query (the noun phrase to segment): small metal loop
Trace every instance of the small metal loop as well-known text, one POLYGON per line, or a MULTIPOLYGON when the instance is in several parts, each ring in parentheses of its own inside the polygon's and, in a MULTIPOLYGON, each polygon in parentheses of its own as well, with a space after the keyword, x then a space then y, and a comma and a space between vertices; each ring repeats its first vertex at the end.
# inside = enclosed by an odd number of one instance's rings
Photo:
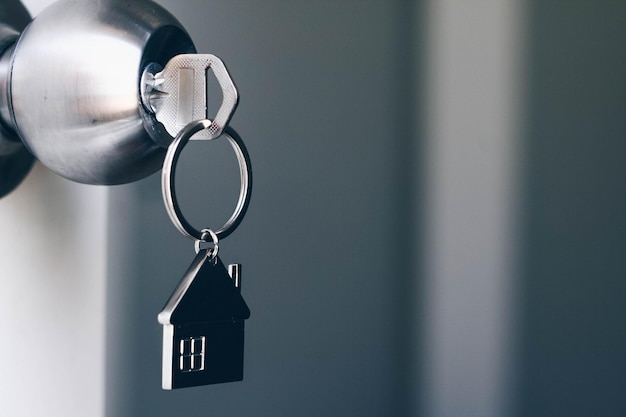
MULTIPOLYGON (((189 123, 185 128, 181 130, 168 149, 165 158, 162 173, 162 190, 164 202, 168 215, 175 226, 183 235, 198 241, 204 241, 203 235, 208 229, 199 230, 190 225, 182 214, 175 192, 175 181, 176 165, 181 152, 192 136, 196 133, 211 126, 212 121, 206 119, 189 123)), ((247 210, 250 200, 252 184, 252 174, 249 154, 240 136, 230 126, 226 126, 221 134, 227 138, 235 153, 238 161, 240 172, 240 192, 236 208, 231 216, 222 227, 213 232, 217 240, 223 239, 231 234, 241 222, 247 210)))
POLYGON ((203 243, 207 243, 209 238, 210 238, 214 247, 207 247, 206 250, 207 257, 211 260, 216 260, 219 250, 219 240, 215 232, 210 229, 202 229, 202 239, 194 241, 194 248, 197 255, 203 249, 199 246, 203 243))

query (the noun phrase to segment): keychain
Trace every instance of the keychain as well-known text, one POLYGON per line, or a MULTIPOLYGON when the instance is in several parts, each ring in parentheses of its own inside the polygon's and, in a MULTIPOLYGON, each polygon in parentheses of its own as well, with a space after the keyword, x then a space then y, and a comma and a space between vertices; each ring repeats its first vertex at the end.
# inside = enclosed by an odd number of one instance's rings
POLYGON ((235 264, 225 267, 218 255, 220 241, 232 233, 241 222, 249 205, 252 183, 252 175, 249 156, 242 140, 234 130, 226 125, 220 135, 227 138, 236 154, 239 166, 241 179, 240 192, 235 210, 224 226, 214 231, 208 228, 199 230, 190 225, 181 212, 175 193, 175 179, 176 165, 181 152, 192 136, 199 132, 210 128, 212 123, 209 119, 189 123, 177 136, 168 149, 164 162, 162 177, 163 198, 168 215, 178 230, 184 235, 194 240, 196 256, 175 290, 158 316, 158 320, 163 327, 162 386, 164 390, 243 380, 244 332, 244 320, 249 318, 250 312, 241 294, 241 265, 235 264))

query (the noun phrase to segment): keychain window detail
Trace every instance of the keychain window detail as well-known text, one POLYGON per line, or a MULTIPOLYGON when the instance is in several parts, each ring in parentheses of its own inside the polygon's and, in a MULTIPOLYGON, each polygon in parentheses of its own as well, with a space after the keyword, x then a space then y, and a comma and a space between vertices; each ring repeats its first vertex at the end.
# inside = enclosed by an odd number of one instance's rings
POLYGON ((205 362, 205 336, 200 337, 193 337, 181 340, 180 347, 180 351, 179 368, 181 372, 195 372, 204 370, 205 362))

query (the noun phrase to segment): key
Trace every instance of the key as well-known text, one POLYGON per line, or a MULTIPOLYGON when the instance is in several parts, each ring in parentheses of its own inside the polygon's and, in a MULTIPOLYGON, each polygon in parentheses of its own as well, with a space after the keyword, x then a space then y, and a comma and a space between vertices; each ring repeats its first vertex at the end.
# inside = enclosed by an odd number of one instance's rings
POLYGON ((197 255, 158 317, 158 321, 163 327, 162 386, 165 390, 243 380, 244 330, 244 321, 250 317, 250 311, 241 294, 241 266, 237 264, 231 265, 227 269, 217 255, 211 256, 210 251, 201 250, 197 255))
POLYGON ((218 137, 231 118, 238 104, 238 92, 223 62, 216 56, 209 54, 182 54, 174 57, 168 61, 163 70, 159 72, 158 64, 150 64, 142 76, 142 99, 146 108, 154 112, 156 119, 163 124, 167 132, 174 138, 189 122, 198 120, 209 119, 213 121, 212 126, 194 135, 193 139, 213 139, 218 137), (216 115, 207 115, 207 78, 211 71, 216 78, 222 91, 222 103, 216 115))

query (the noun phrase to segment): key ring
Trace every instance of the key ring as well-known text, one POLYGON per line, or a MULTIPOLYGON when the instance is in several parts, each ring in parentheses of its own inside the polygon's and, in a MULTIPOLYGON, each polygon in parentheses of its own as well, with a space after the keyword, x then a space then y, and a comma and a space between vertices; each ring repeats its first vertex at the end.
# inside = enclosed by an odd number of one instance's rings
POLYGON ((208 229, 201 230, 203 234, 201 240, 196 240, 194 246, 196 254, 200 253, 202 249, 200 245, 207 242, 210 237, 213 247, 206 248, 206 253, 207 257, 211 260, 216 260, 217 256, 219 252, 219 240, 216 234, 212 230, 208 229))
MULTIPOLYGON (((207 228, 200 230, 193 227, 182 214, 175 192, 175 178, 177 161, 182 150, 194 134, 211 126, 213 121, 206 119, 192 122, 180 131, 167 150, 162 171, 162 193, 167 213, 175 226, 183 235, 198 241, 205 241, 207 228)), ((241 181, 239 198, 235 209, 233 213, 223 226, 215 231, 215 237, 220 240, 230 235, 241 222, 247 210, 250 200, 252 184, 252 173, 249 155, 242 140, 235 130, 227 125, 221 134, 227 138, 235 153, 238 161, 241 181)))

